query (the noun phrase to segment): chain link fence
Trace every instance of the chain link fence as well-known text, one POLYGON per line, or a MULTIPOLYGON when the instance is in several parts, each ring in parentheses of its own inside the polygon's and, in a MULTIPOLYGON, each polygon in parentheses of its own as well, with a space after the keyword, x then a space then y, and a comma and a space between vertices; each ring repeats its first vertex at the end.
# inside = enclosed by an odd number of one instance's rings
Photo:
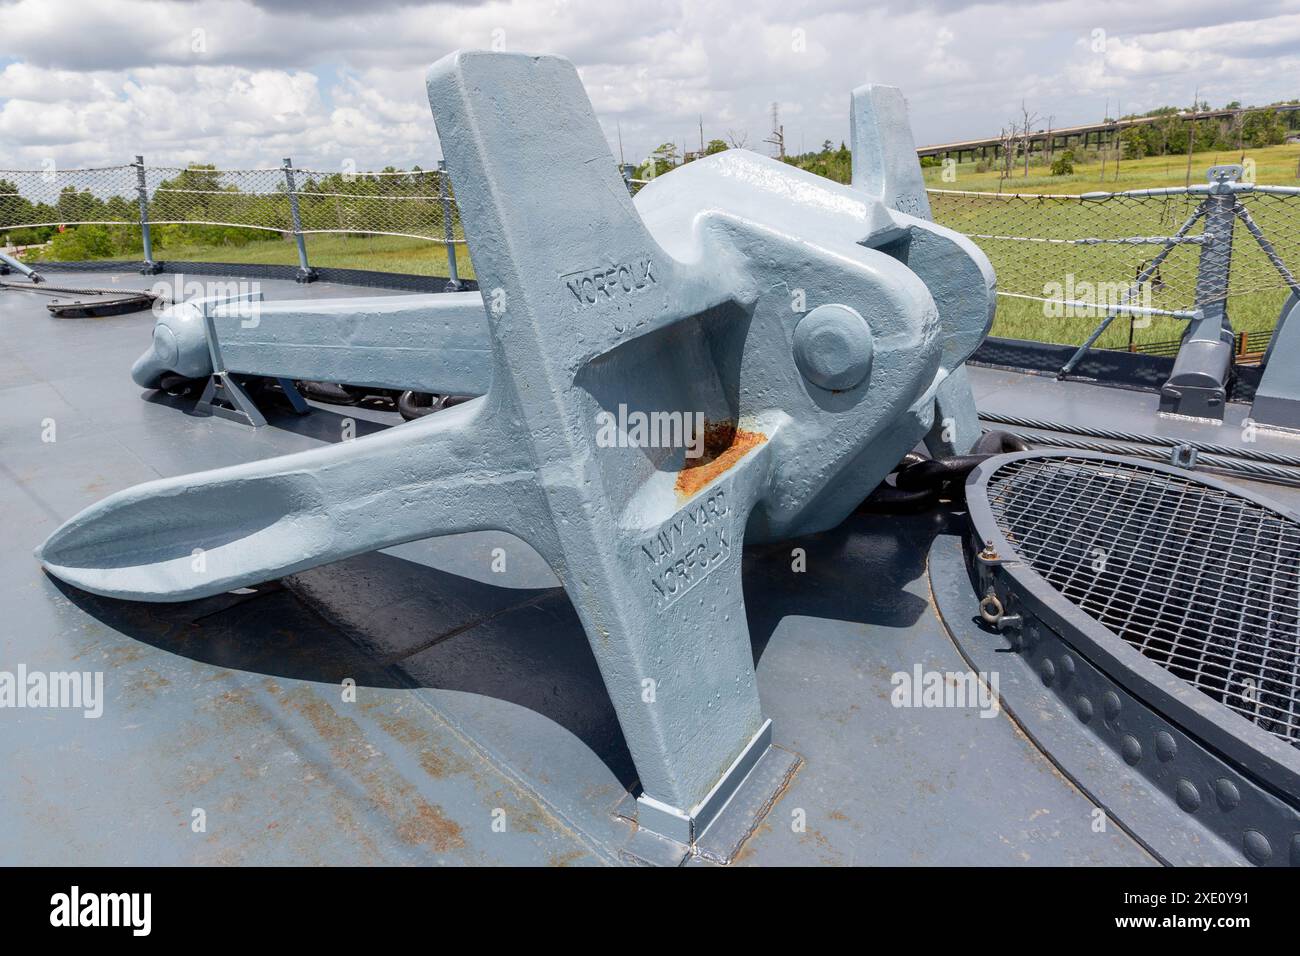
POLYGON ((342 233, 397 236, 435 241, 465 242, 448 175, 440 171, 367 172, 354 174, 303 169, 217 170, 147 167, 146 172, 150 222, 157 224, 212 224, 264 229, 284 233, 342 233), (294 228, 286 171, 291 172, 299 207, 300 229, 294 228))
POLYGON ((935 221, 970 237, 988 256, 996 272, 1000 297, 999 318, 1016 337, 1075 343, 1083 326, 1068 320, 1125 318, 1099 345, 1138 351, 1165 351, 1177 329, 1166 320, 1184 320, 1217 305, 1226 307, 1236 326, 1249 328, 1241 347, 1250 355, 1276 320, 1285 300, 1297 288, 1294 269, 1300 266, 1300 189, 1237 182, 1230 171, 1217 185, 1077 195, 1004 194, 945 190, 928 190, 935 221), (1152 318, 1166 318, 1145 341, 1135 341, 1133 328, 1152 329, 1152 318))
POLYGON ((140 224, 137 168, 131 165, 95 169, 45 170, 0 170, 0 230, 28 227, 54 227, 73 224, 140 224))
MULTIPOLYGON (((1077 195, 1010 194, 930 189, 934 220, 972 238, 988 255, 996 271, 1000 297, 998 335, 1077 344, 1099 320, 1127 319, 1094 343, 1103 347, 1165 349, 1178 338, 1177 323, 1218 302, 1234 301, 1230 312, 1249 349, 1270 330, 1286 297, 1296 286, 1293 269, 1300 268, 1300 189, 1221 180, 1218 185, 1077 195), (1146 334, 1135 339, 1135 326, 1150 326, 1151 317, 1161 320, 1146 334)), ((372 172, 327 171, 295 168, 287 159, 281 168, 244 170, 146 166, 139 157, 136 163, 95 169, 0 171, 0 237, 12 232, 88 225, 131 227, 139 232, 135 247, 151 265, 150 228, 161 226, 212 226, 254 230, 295 238, 302 274, 310 276, 305 235, 391 236, 444 244, 449 268, 456 279, 456 247, 466 242, 449 175, 443 169, 372 172)), ((628 166, 621 169, 633 192, 642 184, 628 166)))
POLYGON ((449 175, 443 169, 375 172, 336 172, 294 168, 287 159, 281 168, 242 170, 146 166, 142 163, 94 169, 0 170, 0 237, 17 232, 43 241, 39 232, 83 226, 128 226, 139 230, 145 261, 152 265, 151 228, 162 226, 212 226, 263 231, 296 238, 302 272, 310 273, 303 236, 318 234, 401 237, 444 244, 454 281, 456 248, 466 242, 449 175))
MULTIPOLYGON (((1196 211, 1205 197, 1184 192, 1164 195, 1138 196, 1119 193, 1094 196, 999 194, 931 190, 929 194, 935 221, 971 237, 991 259, 1001 293, 1046 301, 1060 300, 1069 289, 1127 288, 1196 211)), ((1160 309, 1174 312, 1191 310, 1198 304, 1197 283, 1204 228, 1200 222, 1176 243, 1153 275, 1143 283, 1160 309)), ((1284 262, 1300 264, 1300 195, 1257 191, 1240 194, 1238 200, 1268 238, 1284 262)), ((1277 290, 1286 284, 1247 229, 1234 230, 1229 282, 1223 290, 1206 289, 1206 295, 1219 298, 1277 290)))

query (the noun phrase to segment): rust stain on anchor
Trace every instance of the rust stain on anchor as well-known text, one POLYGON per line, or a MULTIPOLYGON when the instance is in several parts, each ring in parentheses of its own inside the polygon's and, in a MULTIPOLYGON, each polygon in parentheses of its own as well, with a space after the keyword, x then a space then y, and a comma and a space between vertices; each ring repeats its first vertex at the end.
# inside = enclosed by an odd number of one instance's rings
POLYGON ((766 442, 767 436, 759 432, 738 428, 736 422, 706 422, 702 454, 699 458, 687 459, 676 480, 675 488, 680 498, 689 498, 732 467, 752 449, 766 442))

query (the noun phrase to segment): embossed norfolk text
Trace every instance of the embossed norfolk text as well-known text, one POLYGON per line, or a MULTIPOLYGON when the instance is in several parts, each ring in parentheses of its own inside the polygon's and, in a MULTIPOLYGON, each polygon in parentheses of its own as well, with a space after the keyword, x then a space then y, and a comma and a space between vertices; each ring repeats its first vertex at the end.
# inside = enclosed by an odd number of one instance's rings
POLYGON ((567 288, 581 306, 585 307, 613 301, 620 297, 625 297, 647 288, 657 283, 652 259, 645 258, 609 267, 600 267, 578 271, 560 276, 567 288))

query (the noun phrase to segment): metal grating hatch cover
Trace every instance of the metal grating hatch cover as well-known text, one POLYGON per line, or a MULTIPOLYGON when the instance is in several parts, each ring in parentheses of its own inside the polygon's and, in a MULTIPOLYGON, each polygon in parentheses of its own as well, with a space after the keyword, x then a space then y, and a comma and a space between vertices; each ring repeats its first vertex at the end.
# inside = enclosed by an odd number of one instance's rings
POLYGON ((1292 746, 1300 747, 1300 522, 1253 497, 1182 472, 1131 460, 1088 455, 1034 454, 1010 456, 986 475, 986 502, 996 526, 1015 554, 1067 600, 1153 662, 1292 746))

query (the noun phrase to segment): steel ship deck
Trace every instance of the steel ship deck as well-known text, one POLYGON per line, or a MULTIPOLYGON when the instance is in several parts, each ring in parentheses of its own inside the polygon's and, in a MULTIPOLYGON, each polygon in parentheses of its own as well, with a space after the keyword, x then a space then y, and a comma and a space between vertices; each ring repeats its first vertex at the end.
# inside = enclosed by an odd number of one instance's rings
MULTIPOLYGON (((338 864, 586 866, 627 863, 634 828, 616 809, 636 780, 633 765, 578 618, 551 571, 535 552, 509 534, 479 533, 426 540, 343 561, 238 593, 173 604, 142 604, 95 597, 49 577, 31 553, 61 522, 108 494, 149 479, 275 456, 343 440, 349 418, 358 436, 402 424, 394 412, 316 404, 307 417, 269 409, 266 429, 193 414, 193 401, 138 388, 126 373, 153 328, 150 312, 95 319, 52 319, 41 296, 0 291, 0 519, 7 545, 0 553, 0 669, 104 672, 103 716, 58 709, 10 709, 0 719, 0 859, 9 864, 338 864), (346 680, 355 681, 356 703, 342 699, 346 680), (493 571, 494 549, 504 549, 505 570, 493 571)), ((1122 827, 1095 829, 1095 800, 1062 773, 1007 713, 957 708, 897 708, 891 704, 891 675, 914 668, 957 673, 969 667, 937 612, 926 570, 933 543, 965 534, 964 515, 937 511, 912 515, 858 514, 831 532, 745 551, 743 589, 762 706, 774 723, 776 745, 799 756, 799 768, 734 860, 737 865, 1156 865, 1159 857, 1122 827), (791 572, 795 547, 806 551, 806 572, 791 572)), ((1233 406, 1219 428, 1156 417, 1157 396, 991 368, 970 369, 980 410, 1232 444, 1246 406, 1233 406)), ((262 279, 266 299, 376 295, 374 289, 262 279)), ((58 273, 57 284, 145 288, 140 275, 58 273)), ((1256 446, 1294 453, 1300 442, 1266 436, 1256 446)), ((1252 486, 1294 507, 1292 489, 1252 486)))

